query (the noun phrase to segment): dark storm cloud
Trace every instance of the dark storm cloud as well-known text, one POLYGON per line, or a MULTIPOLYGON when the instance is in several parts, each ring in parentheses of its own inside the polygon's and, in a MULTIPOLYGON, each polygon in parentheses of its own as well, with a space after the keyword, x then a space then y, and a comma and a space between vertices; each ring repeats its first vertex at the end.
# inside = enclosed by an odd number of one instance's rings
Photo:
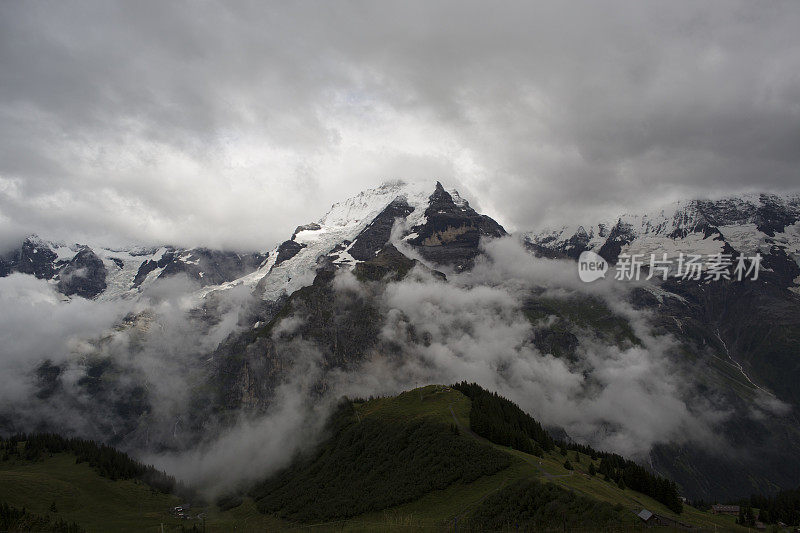
POLYGON ((0 16, 0 239, 30 231, 61 238, 158 242, 263 248, 284 237, 297 224, 318 218, 331 203, 390 177, 437 178, 456 186, 511 228, 524 229, 650 205, 669 198, 752 190, 785 190, 797 187, 800 138, 800 6, 795 3, 706 2, 460 3, 319 2, 289 3, 135 2, 2 3, 0 16))

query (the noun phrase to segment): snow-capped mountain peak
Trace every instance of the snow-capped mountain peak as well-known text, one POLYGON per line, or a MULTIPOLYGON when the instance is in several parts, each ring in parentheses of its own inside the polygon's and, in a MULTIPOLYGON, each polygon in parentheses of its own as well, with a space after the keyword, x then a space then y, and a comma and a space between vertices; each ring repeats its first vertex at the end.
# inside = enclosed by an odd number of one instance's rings
MULTIPOLYGON (((325 258, 335 265, 352 266, 373 256, 389 240, 392 227, 396 219, 403 219, 407 228, 424 227, 428 221, 428 211, 438 189, 445 190, 439 182, 394 180, 364 191, 346 200, 334 204, 328 212, 315 223, 299 226, 291 238, 283 242, 270 252, 268 259, 256 273, 240 281, 244 283, 251 283, 258 278, 257 289, 267 301, 277 299, 282 294, 288 294, 312 282, 321 259, 325 258)), ((456 190, 444 192, 460 210, 470 210, 467 202, 461 198, 456 190)))

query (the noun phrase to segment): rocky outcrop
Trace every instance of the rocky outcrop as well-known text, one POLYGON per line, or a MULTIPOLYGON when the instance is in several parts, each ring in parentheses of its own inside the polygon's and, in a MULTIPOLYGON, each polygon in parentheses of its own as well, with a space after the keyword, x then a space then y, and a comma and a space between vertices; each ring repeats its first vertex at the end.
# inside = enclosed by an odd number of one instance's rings
POLYGON ((292 236, 291 240, 294 241, 297 234, 303 231, 316 231, 321 229, 320 224, 316 223, 308 223, 310 224, 301 225, 296 228, 292 236))
POLYGON ((411 229, 417 235, 407 241, 426 259, 438 265, 452 266, 458 271, 470 268, 476 256, 480 253, 479 246, 481 238, 495 238, 507 235, 503 227, 488 216, 479 214, 472 209, 466 201, 461 199, 456 203, 451 195, 437 182, 436 189, 429 199, 429 205, 425 212, 426 222, 411 229))
POLYGON ((715 201, 701 200, 696 202, 698 208, 712 225, 716 226, 751 223, 755 224, 757 229, 771 237, 800 220, 800 197, 783 198, 777 195, 761 194, 755 199, 729 198, 715 201))
POLYGON ((368 261, 361 262, 355 266, 353 271, 357 278, 363 281, 397 281, 404 278, 409 271, 415 267, 422 268, 443 280, 447 279, 444 273, 429 269, 418 261, 407 257, 402 253, 391 243, 387 243, 375 256, 368 261))
POLYGON ((537 243, 526 237, 523 242, 528 249, 538 257, 557 259, 563 259, 567 258, 577 260, 582 252, 590 249, 590 244, 591 236, 581 225, 576 232, 576 233, 563 242, 556 242, 556 236, 550 236, 540 239, 537 243))
POLYGON ((158 278, 164 278, 182 273, 202 286, 217 285, 234 280, 256 269, 266 257, 257 253, 243 254, 227 251, 212 250, 205 248, 196 248, 177 254, 164 268, 158 278))
POLYGON ((274 265, 277 266, 297 255, 305 246, 305 245, 292 240, 286 240, 277 248, 277 256, 274 265))
POLYGON ((619 220, 612 229, 604 244, 600 249, 598 253, 607 261, 611 263, 616 263, 623 247, 633 241, 636 235, 631 225, 619 220))
POLYGON ((140 286, 150 273, 158 269, 162 269, 156 279, 164 279, 179 274, 184 274, 191 280, 196 282, 202 286, 216 285, 234 280, 251 272, 259 267, 266 257, 262 254, 256 253, 243 254, 234 252, 214 250, 206 248, 196 248, 189 250, 181 251, 169 249, 157 260, 148 260, 142 263, 134 279, 134 287, 140 286))
POLYGON ((103 292, 106 288, 106 278, 107 272, 103 261, 88 247, 83 247, 69 263, 60 269, 58 276, 59 280, 57 285, 59 292, 69 296, 76 295, 89 299, 94 298, 103 292))
POLYGON ((174 250, 166 250, 159 259, 152 259, 142 262, 133 281, 133 287, 139 287, 144 282, 149 273, 159 268, 165 268, 168 264, 174 260, 175 253, 174 250))
POLYGON ((360 261, 367 261, 371 259, 389 242, 394 224, 397 219, 404 219, 414 210, 403 197, 398 197, 389 204, 357 237, 348 251, 353 258, 360 261))
POLYGON ((33 275, 40 279, 52 279, 57 270, 56 264, 57 260, 57 254, 51 250, 49 246, 35 237, 26 238, 19 248, 11 251, 0 257, 0 278, 16 272, 33 275))

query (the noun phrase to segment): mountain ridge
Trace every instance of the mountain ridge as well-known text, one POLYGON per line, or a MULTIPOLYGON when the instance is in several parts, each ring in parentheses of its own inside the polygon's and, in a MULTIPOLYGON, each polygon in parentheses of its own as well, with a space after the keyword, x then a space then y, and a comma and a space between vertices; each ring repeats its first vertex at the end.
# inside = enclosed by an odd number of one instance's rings
MULTIPOLYGON (((107 298, 122 297, 157 279, 184 272, 200 287, 199 296, 241 285, 258 288, 266 299, 275 300, 282 293, 290 294, 309 281, 314 271, 298 265, 315 265, 322 256, 337 265, 350 266, 373 257, 388 240, 395 220, 400 218, 409 227, 400 238, 417 249, 428 261, 452 262, 459 271, 468 268, 480 237, 497 238, 508 233, 487 215, 478 216, 454 188, 448 191, 438 183, 394 180, 335 204, 318 221, 298 226, 290 238, 265 252, 236 252, 199 247, 186 249, 171 246, 122 248, 64 244, 29 236, 19 247, 0 256, 0 278, 16 271, 57 282, 61 271, 84 250, 87 257, 80 261, 103 265, 88 277, 86 289, 72 289, 61 283, 59 292, 94 298, 103 295, 107 298), (464 241, 470 251, 453 261, 437 255, 434 243, 441 238, 464 241), (431 201, 449 203, 451 214, 432 224, 427 218, 441 215, 431 201), (300 259, 283 265, 300 254, 300 259)), ((662 250, 673 256, 680 242, 682 252, 710 254, 724 251, 726 244, 741 253, 785 254, 800 265, 800 196, 750 193, 713 200, 694 199, 677 201, 662 209, 626 214, 587 226, 566 226, 556 229, 517 232, 533 252, 546 257, 576 258, 582 251, 593 250, 614 264, 620 253, 644 253, 662 250)), ((783 280, 787 287, 800 288, 800 269, 782 260, 782 268, 794 277, 783 280)), ((75 264, 63 273, 80 272, 86 265, 75 264)))
MULTIPOLYGON (((532 250, 545 256, 577 258, 582 251, 591 250, 598 253, 611 263, 615 263, 620 253, 643 253, 665 252, 673 258, 678 252, 708 254, 727 252, 726 245, 734 251, 747 254, 761 253, 766 255, 784 252, 794 260, 795 266, 800 265, 800 195, 795 193, 779 195, 765 193, 736 195, 715 200, 694 199, 675 201, 664 208, 642 213, 625 214, 588 226, 564 226, 559 229, 523 232, 522 235, 532 250)), ((788 285, 800 286, 799 269, 794 278, 782 280, 788 285)))

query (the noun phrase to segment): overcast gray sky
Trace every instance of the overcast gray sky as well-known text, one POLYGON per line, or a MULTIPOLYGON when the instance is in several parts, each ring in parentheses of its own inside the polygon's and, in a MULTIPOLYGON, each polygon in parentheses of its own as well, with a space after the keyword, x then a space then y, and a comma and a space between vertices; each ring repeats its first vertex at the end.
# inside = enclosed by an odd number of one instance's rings
POLYGON ((296 225, 319 218, 330 204, 390 178, 440 178, 511 229, 538 228, 646 206, 671 198, 758 190, 787 191, 800 185, 800 2, 673 1, 575 2, 219 2, 12 2, 0 2, 0 240, 30 232, 61 239, 265 248, 286 237, 296 225))

